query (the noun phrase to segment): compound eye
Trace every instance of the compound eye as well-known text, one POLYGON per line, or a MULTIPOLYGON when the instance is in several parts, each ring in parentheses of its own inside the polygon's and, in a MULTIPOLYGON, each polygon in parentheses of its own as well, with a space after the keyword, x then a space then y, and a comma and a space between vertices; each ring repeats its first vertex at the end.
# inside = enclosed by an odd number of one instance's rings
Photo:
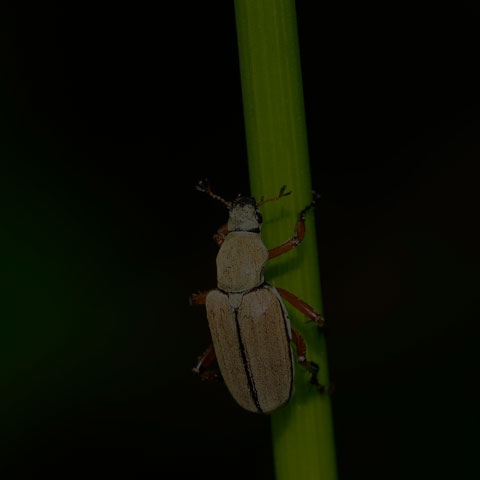
POLYGON ((261 224, 263 222, 263 218, 260 212, 258 211, 256 211, 255 216, 258 223, 261 224))

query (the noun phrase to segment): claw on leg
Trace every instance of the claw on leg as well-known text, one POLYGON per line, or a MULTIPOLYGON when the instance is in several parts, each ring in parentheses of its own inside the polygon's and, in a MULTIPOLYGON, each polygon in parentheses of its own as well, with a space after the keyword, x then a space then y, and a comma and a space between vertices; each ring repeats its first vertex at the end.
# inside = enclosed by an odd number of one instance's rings
POLYGON ((319 366, 315 362, 307 360, 306 355, 306 346, 305 341, 303 337, 298 330, 292 328, 292 341, 295 343, 297 355, 297 360, 301 366, 307 370, 311 375, 309 383, 316 387, 317 390, 321 393, 326 393, 330 395, 333 393, 333 387, 327 387, 319 383, 318 378, 319 366))
MULTIPOLYGON (((270 259, 283 254, 298 246, 302 241, 304 237, 305 233, 305 216, 308 211, 315 206, 318 195, 313 191, 313 198, 312 202, 308 205, 299 213, 297 221, 295 227, 295 235, 283 244, 270 250, 269 251, 269 259, 270 259)), ((286 195, 279 195, 284 197, 286 195)))
POLYGON ((212 344, 210 344, 204 352, 198 357, 198 361, 196 365, 192 370, 194 373, 199 374, 202 380, 221 380, 222 378, 218 371, 208 369, 215 363, 216 359, 216 355, 212 344))

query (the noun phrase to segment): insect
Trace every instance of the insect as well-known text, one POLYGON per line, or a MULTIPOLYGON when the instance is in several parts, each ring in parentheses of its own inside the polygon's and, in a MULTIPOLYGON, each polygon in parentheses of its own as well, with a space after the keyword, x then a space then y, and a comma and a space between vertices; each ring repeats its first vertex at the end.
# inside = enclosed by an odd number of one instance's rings
POLYGON ((193 370, 207 380, 216 376, 209 368, 217 361, 222 376, 232 396, 240 406, 251 412, 270 413, 285 405, 293 394, 294 360, 290 342, 295 343, 297 360, 311 375, 311 383, 321 391, 325 391, 325 387, 319 384, 317 377, 318 365, 307 360, 305 342, 300 332, 291 327, 282 297, 319 326, 324 326, 324 318, 307 304, 291 293, 265 282, 263 273, 268 260, 285 253, 299 245, 303 240, 305 232, 305 214, 315 205, 315 199, 299 213, 295 228, 295 235, 278 247, 268 250, 263 242, 261 234, 262 216, 258 209, 262 205, 289 195, 284 185, 277 197, 257 202, 253 197, 238 197, 231 203, 212 192, 209 182, 198 183, 197 189, 224 204, 229 210, 228 222, 219 228, 213 238, 220 247, 216 260, 217 268, 217 288, 193 294, 190 298, 191 305, 205 305, 211 334, 213 342, 199 358, 198 363, 193 370))

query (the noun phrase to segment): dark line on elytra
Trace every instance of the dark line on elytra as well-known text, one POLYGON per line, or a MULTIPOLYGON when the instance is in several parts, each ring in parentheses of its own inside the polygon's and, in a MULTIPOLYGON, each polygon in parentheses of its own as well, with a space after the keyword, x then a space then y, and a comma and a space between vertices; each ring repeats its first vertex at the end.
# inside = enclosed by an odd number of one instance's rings
POLYGON ((264 413, 263 412, 258 399, 258 395, 256 389, 250 370, 248 362, 245 348, 241 334, 240 327, 238 319, 238 312, 236 308, 234 311, 235 315, 235 319, 237 334, 240 350, 241 355, 247 379, 247 381, 251 395, 256 407, 260 413, 264 413))
MULTIPOLYGON (((294 373, 294 366, 292 356, 292 352, 290 344, 290 340, 288 343, 289 360, 290 362, 291 377, 289 394, 289 398, 293 397, 292 396, 293 390, 294 381, 293 383, 294 373)), ((283 304, 280 298, 277 298, 282 314, 284 325, 286 338, 289 339, 288 327, 287 326, 286 309, 283 304)))
MULTIPOLYGON (((230 292, 217 287, 217 290, 224 294, 228 296, 228 295, 232 293, 245 295, 254 291, 262 289, 266 286, 264 285, 269 285, 268 283, 264 281, 259 285, 255 287, 249 289, 238 291, 232 291, 230 292)), ((237 312, 235 310, 235 316, 237 312)))

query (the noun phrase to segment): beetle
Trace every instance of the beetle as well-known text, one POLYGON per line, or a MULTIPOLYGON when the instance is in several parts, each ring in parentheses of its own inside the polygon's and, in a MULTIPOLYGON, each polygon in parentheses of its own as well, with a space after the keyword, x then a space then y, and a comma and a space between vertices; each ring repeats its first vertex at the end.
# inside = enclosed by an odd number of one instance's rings
POLYGON ((283 185, 277 197, 257 202, 253 197, 238 196, 233 202, 229 202, 212 192, 208 180, 197 184, 197 189, 224 204, 229 210, 228 222, 220 227, 213 238, 220 247, 216 260, 217 270, 217 288, 196 293, 190 297, 190 305, 205 305, 213 343, 202 354, 193 370, 206 380, 217 376, 209 369, 216 360, 225 383, 231 394, 238 404, 248 411, 268 414, 284 406, 294 394, 294 360, 290 342, 295 343, 297 360, 311 375, 310 382, 322 392, 327 389, 317 381, 318 365, 306 359, 306 344, 300 332, 292 328, 282 298, 286 300, 319 326, 324 326, 324 318, 310 306, 290 292, 267 283, 264 279, 264 269, 268 261, 296 247, 302 242, 305 232, 305 215, 315 204, 315 199, 299 213, 295 228, 295 235, 283 244, 268 251, 261 237, 262 217, 258 208, 267 202, 277 200, 290 194, 283 185))

